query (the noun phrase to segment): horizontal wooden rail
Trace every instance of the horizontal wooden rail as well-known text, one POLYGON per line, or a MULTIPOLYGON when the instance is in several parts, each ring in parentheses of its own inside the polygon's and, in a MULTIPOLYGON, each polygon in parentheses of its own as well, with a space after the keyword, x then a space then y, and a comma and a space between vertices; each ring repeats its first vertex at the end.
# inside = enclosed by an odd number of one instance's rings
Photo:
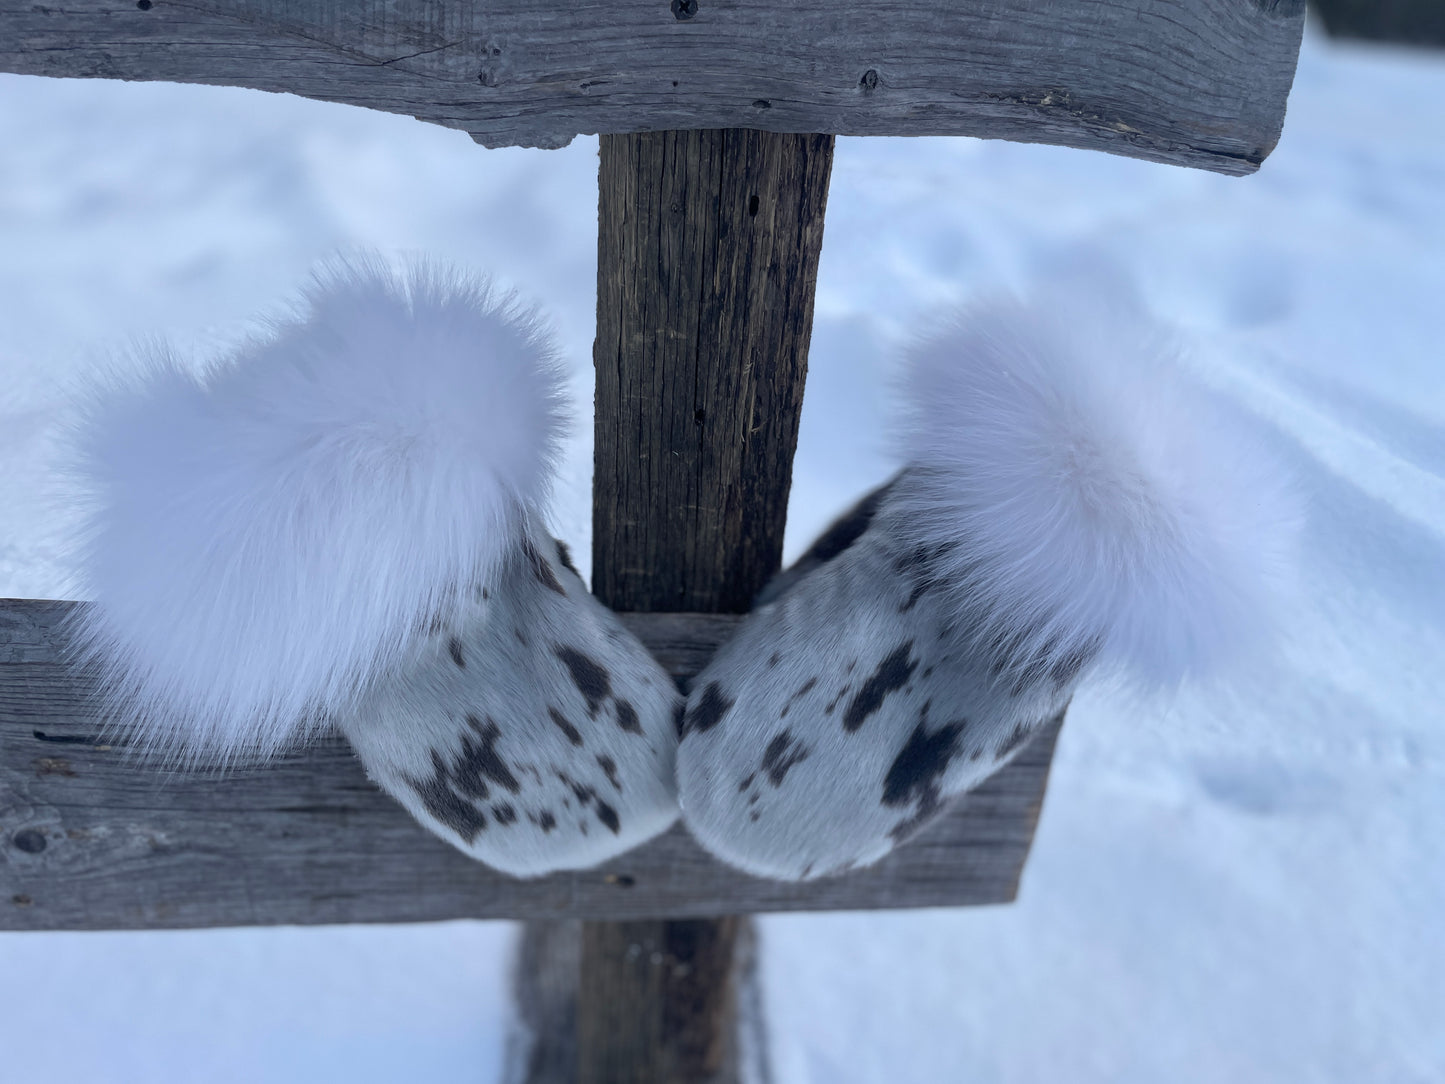
POLYGON ((485 145, 562 146, 579 133, 732 128, 855 135, 970 135, 1083 147, 1237 174, 1252 172, 1274 147, 1280 132, 1304 23, 1305 0, 751 0, 451 0, 211 0, 71 0, 65 3, 0 0, 0 72, 235 85, 375 108, 467 131, 485 145))
MULTIPOLYGON (((0 929, 105 929, 428 921, 461 918, 621 918, 698 916, 757 911, 868 909, 1002 903, 1012 900, 1036 825, 1057 731, 1049 731, 933 828, 872 869, 806 885, 774 883, 731 871, 706 855, 681 828, 594 870, 523 881, 496 874, 426 833, 368 781, 345 743, 333 739, 268 766, 216 775, 162 772, 98 740, 92 687, 63 663, 62 620, 76 602, 0 601, 0 929)), ((635 614, 625 619, 671 673, 684 681, 700 668, 739 618, 713 615, 635 614)))

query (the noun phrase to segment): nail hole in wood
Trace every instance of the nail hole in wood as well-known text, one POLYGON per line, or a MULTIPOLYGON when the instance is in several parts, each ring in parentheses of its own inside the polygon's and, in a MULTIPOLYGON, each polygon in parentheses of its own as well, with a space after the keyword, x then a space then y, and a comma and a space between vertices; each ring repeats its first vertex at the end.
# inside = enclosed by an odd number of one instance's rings
POLYGON ((47 841, 43 833, 33 829, 27 829, 19 832, 12 838, 12 844, 16 849, 29 854, 37 854, 44 851, 48 845, 47 841))

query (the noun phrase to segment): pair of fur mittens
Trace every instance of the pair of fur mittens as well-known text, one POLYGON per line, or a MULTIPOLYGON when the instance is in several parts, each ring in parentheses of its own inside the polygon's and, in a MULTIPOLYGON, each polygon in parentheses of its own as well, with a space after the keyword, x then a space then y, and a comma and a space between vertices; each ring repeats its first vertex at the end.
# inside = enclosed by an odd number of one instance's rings
POLYGON ((140 386, 111 390, 93 406, 81 431, 79 473, 93 500, 84 564, 96 605, 84 609, 76 641, 98 671, 116 715, 137 721, 141 744, 180 761, 216 764, 270 757, 333 725, 345 733, 372 777, 432 831, 487 864, 520 877, 595 864, 655 836, 677 820, 674 767, 680 697, 670 677, 585 587, 541 522, 564 420, 560 367, 535 318, 480 283, 425 265, 402 273, 363 263, 337 269, 317 282, 296 312, 204 377, 159 357, 140 386))
POLYGON ((1124 673, 1156 686, 1207 673, 1257 639, 1289 570, 1295 511, 1287 489, 1243 428, 1172 371, 1170 352, 1142 321, 1072 304, 983 304, 914 349, 907 360, 897 475, 835 526, 769 591, 695 682, 685 708, 671 680, 611 612, 595 601, 541 523, 563 419, 558 366, 534 319, 485 287, 437 270, 350 266, 321 279, 298 312, 203 378, 161 358, 141 387, 108 393, 84 427, 82 473, 95 499, 85 563, 97 605, 84 611, 77 637, 122 716, 139 720, 142 741, 181 760, 219 762, 268 757, 333 725, 346 735, 372 777, 433 832, 490 866, 522 877, 597 864, 653 837, 682 816, 702 846, 751 874, 797 881, 832 875, 877 861, 1014 755, 1092 673, 1124 673))

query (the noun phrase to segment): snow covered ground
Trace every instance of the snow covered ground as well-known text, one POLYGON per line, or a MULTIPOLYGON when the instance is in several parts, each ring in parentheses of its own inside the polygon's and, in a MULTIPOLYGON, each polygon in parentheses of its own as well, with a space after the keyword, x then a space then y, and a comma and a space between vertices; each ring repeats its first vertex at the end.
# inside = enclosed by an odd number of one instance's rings
MULTIPOLYGON (((1281 146, 1256 177, 1239 180, 1063 149, 962 140, 843 140, 838 144, 789 534, 792 554, 840 507, 889 471, 879 437, 888 357, 922 314, 986 288, 1031 285, 1070 268, 1114 276, 1195 337, 1208 381, 1245 402, 1311 498, 1304 595, 1279 658, 1263 659, 1233 687, 1154 705, 1096 689, 1075 701, 1019 903, 1007 908, 766 918, 765 990, 778 1084, 957 1082, 1403 1084, 1445 1081, 1445 312, 1445 55, 1348 48, 1308 40, 1281 146)), ((558 152, 482 151, 463 135, 385 115, 249 91, 0 77, 0 515, 0 596, 66 596, 66 509, 50 492, 58 418, 104 357, 161 334, 198 353, 217 350, 290 292, 317 260, 348 246, 419 250, 491 270, 550 308, 587 396, 595 264, 595 140, 558 152)), ((456 922, 437 926, 115 934, 0 935, 0 1080, 22 1084, 496 1079, 506 1022, 507 925, 456 922)), ((589 430, 570 454, 557 527, 587 554, 589 430)))

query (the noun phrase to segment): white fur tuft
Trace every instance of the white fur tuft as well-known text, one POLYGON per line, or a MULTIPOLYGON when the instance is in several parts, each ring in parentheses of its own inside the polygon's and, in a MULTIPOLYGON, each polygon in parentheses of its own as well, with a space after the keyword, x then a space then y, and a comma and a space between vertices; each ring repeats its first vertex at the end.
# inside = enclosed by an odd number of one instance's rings
POLYGON ((560 369, 535 316, 478 281, 426 264, 397 273, 374 263, 351 263, 317 277, 298 311, 201 379, 159 356, 145 385, 109 396, 90 411, 79 437, 80 480, 95 502, 84 544, 87 587, 99 605, 86 608, 78 639, 122 712, 145 723, 144 740, 174 754, 209 760, 273 754, 345 708, 372 677, 400 659, 414 636, 492 579, 548 490, 563 419, 560 369))
POLYGON ((891 501, 910 543, 939 556, 938 574, 952 589, 961 629, 1003 669, 1047 667, 1063 675, 1087 660, 1119 668, 1146 684, 1166 684, 1209 672, 1260 640, 1290 582, 1299 509, 1283 476, 1237 417, 1183 373, 1173 344, 1145 320, 1102 304, 1056 299, 1045 305, 997 301, 974 307, 910 352, 904 378, 900 450, 909 464, 891 501))

